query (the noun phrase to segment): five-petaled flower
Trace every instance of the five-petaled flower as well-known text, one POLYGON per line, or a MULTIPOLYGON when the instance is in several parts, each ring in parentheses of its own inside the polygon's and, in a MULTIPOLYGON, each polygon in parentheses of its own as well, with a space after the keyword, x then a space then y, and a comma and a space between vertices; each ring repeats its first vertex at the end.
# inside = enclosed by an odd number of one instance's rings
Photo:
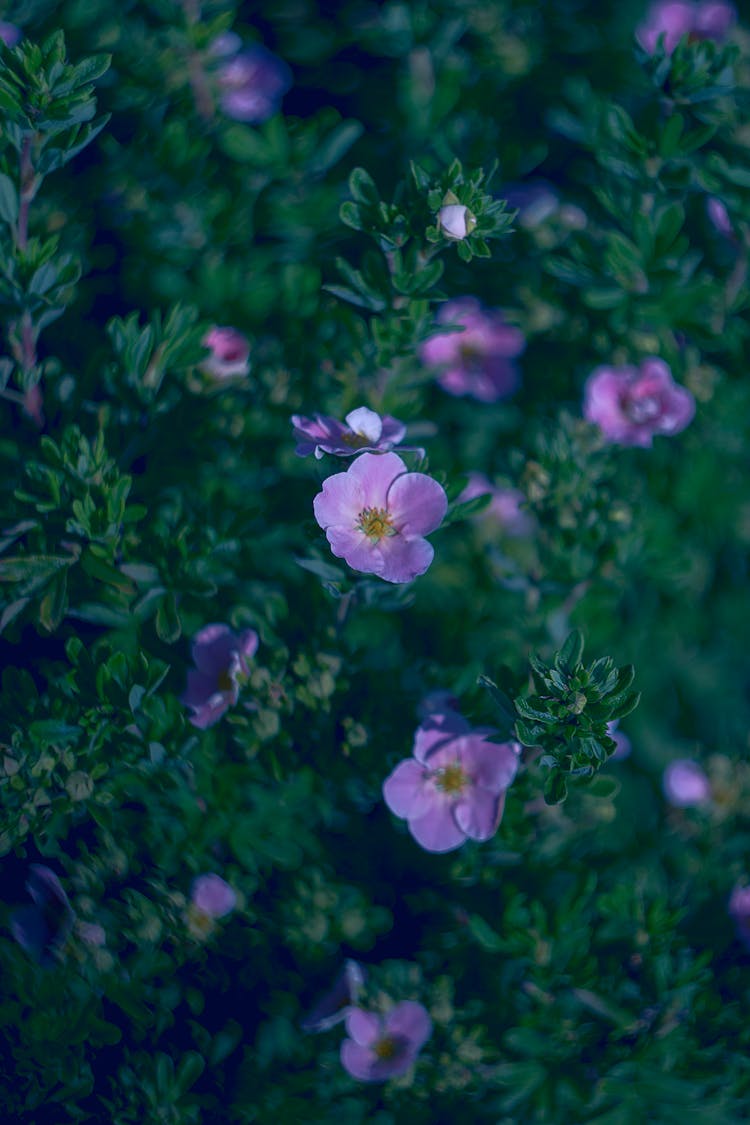
POLYGON ((364 451, 388 451, 403 440, 407 428, 394 417, 387 415, 382 417, 366 407, 360 407, 347 414, 343 423, 327 415, 315 414, 313 418, 294 414, 291 419, 297 444, 295 452, 300 456, 306 456, 312 453, 319 459, 326 453, 349 457, 364 451))
POLYGON ((202 341, 203 346, 209 350, 209 355, 201 365, 202 371, 216 379, 225 379, 246 376, 250 369, 249 357, 250 349, 248 339, 239 331, 231 327, 214 326, 204 337, 202 341))
POLYGON ((375 575, 394 584, 408 582, 425 572, 433 560, 434 550, 424 537, 438 528, 447 511, 447 496, 441 485, 426 474, 408 471, 404 461, 394 453, 362 453, 346 471, 327 478, 313 503, 316 520, 324 530, 334 555, 344 559, 354 570, 375 575))
POLYGON ((658 0, 651 7, 645 20, 638 28, 636 34, 640 44, 650 55, 656 52, 659 40, 663 35, 664 51, 670 55, 684 36, 688 36, 692 39, 709 39, 721 42, 726 38, 736 19, 736 13, 733 5, 722 0, 658 0))
POLYGON ((512 393, 518 385, 518 370, 513 360, 521 354, 525 347, 525 338, 519 329, 506 323, 497 311, 483 311, 478 301, 471 297, 445 303, 438 314, 437 323, 461 326, 463 330, 433 335, 420 346, 420 357, 425 364, 439 368, 438 382, 443 389, 456 396, 468 395, 487 403, 494 402, 512 393))
POLYGON ((241 678, 249 675, 249 661, 256 652, 258 645, 258 635, 253 629, 237 634, 226 624, 212 624, 206 626, 193 638, 192 655, 196 667, 188 672, 187 688, 181 700, 195 712, 190 717, 190 722, 202 730, 215 724, 229 708, 238 702, 241 678))
POLYGON ((458 503, 462 503, 480 496, 489 495, 491 500, 487 507, 476 514, 478 518, 488 517, 501 526, 509 537, 520 537, 530 534, 534 527, 534 519, 525 507, 526 498, 520 490, 511 488, 501 488, 492 483, 483 473, 471 473, 467 484, 457 498, 458 503))
POLYGON ((414 1001, 404 1001, 397 1004, 384 1016, 359 1008, 350 1009, 346 1017, 347 1038, 341 1044, 340 1055, 342 1064, 351 1076, 361 1081, 384 1081, 403 1074, 413 1066, 420 1051, 432 1033, 432 1022, 424 1006, 414 1001))
POLYGON ((670 369, 664 361, 655 357, 647 357, 639 367, 600 367, 589 376, 585 387, 583 412, 586 420, 598 425, 607 441, 624 445, 650 447, 656 434, 673 435, 683 430, 693 418, 695 411, 695 401, 690 391, 674 382, 670 369))
POLYGON ((446 852, 459 847, 468 839, 483 841, 494 835, 502 817, 506 791, 514 779, 518 766, 520 747, 516 742, 495 743, 487 739, 494 731, 481 728, 472 729, 463 717, 453 712, 429 716, 417 730, 412 757, 399 763, 383 784, 383 794, 387 805, 396 816, 407 820, 410 833, 421 847, 430 852, 446 852))

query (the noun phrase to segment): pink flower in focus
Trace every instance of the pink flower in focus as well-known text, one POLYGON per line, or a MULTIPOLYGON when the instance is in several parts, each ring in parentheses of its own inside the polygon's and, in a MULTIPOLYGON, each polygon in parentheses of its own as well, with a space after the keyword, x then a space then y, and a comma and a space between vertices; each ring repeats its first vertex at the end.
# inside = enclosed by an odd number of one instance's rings
POLYGON ((433 560, 434 550, 424 537, 439 526, 447 511, 447 497, 441 485, 425 474, 407 471, 406 464, 394 453, 362 453, 346 471, 327 478, 313 503, 315 518, 325 532, 334 555, 345 560, 353 570, 376 575, 389 582, 398 583, 408 582, 425 572, 433 560))
POLYGON ((443 389, 456 396, 469 395, 483 402, 494 402, 512 393, 518 385, 518 372, 513 360, 522 353, 525 347, 525 340, 520 330, 505 323, 500 313, 483 311, 478 301, 471 297, 445 303, 438 314, 438 323, 461 325, 464 331, 437 334, 432 336, 421 345, 420 354, 421 362, 442 369, 437 379, 443 389))
POLYGON ((317 414, 312 418, 294 414, 291 419, 294 429, 294 436, 298 442, 295 453, 300 456, 306 456, 313 452, 318 460, 326 453, 342 456, 351 456, 364 451, 388 451, 401 442, 406 432, 406 426, 388 414, 382 417, 366 407, 360 407, 346 415, 344 424, 329 416, 317 414))
POLYGON ((287 64, 259 44, 231 55, 230 44, 234 41, 221 36, 212 53, 220 58, 217 74, 221 108, 227 116, 240 121, 256 124, 265 121, 278 110, 283 96, 291 85, 291 73, 287 64))
POLYGON ((587 420, 598 425, 607 441, 625 445, 650 447, 655 434, 673 435, 684 429, 694 417, 695 404, 692 394, 685 388, 674 383, 668 366, 660 358, 650 357, 643 361, 639 369, 632 367, 613 368, 603 367, 596 369, 589 377, 585 386, 583 414, 587 420))
POLYGON ((346 1029, 349 1037, 342 1042, 340 1054, 342 1064, 351 1076, 361 1081, 384 1081, 403 1074, 413 1065, 420 1051, 432 1033, 432 1021, 423 1005, 409 1000, 397 1004, 383 1017, 359 1008, 351 1009, 346 1018, 346 1029))
POLYGON ((711 800, 711 789, 709 780, 701 766, 692 760, 684 759, 678 759, 670 763, 664 771, 663 780, 663 787, 666 798, 675 807, 689 807, 705 804, 711 800))
POLYGON ((234 910, 237 900, 236 892, 225 880, 215 873, 209 873, 197 877, 192 884, 191 893, 191 904, 193 908, 206 917, 213 919, 222 918, 234 910))
POLYGON ((729 902, 728 909, 730 916, 734 919, 738 935, 746 945, 750 946, 750 886, 739 886, 734 888, 729 902))
POLYGON ((471 473, 466 486, 457 498, 458 502, 464 502, 489 493, 492 497, 490 504, 475 516, 480 519, 490 517, 500 524, 509 537, 520 537, 530 534, 534 527, 534 519, 525 508, 526 498, 523 493, 516 489, 496 487, 483 473, 471 473))
POLYGON ((389 808, 396 816, 407 820, 410 833, 419 845, 429 852, 443 853, 458 848, 468 839, 485 841, 495 834, 502 816, 506 792, 517 772, 520 747, 516 742, 494 743, 486 739, 493 731, 480 728, 473 730, 461 716, 451 713, 430 716, 417 730, 412 757, 399 763, 383 784, 383 796, 389 808))
POLYGON ((247 375, 250 369, 249 356, 250 349, 249 342, 245 336, 234 328, 214 326, 204 337, 202 341, 203 346, 209 350, 210 354, 201 366, 206 373, 216 379, 223 379, 247 375))
POLYGON ((646 18, 636 31, 636 36, 641 46, 651 55, 656 52, 660 36, 664 35, 664 51, 671 55, 682 37, 687 35, 695 39, 709 39, 720 41, 726 37, 735 22, 736 14, 732 4, 724 2, 693 2, 689 0, 658 0, 651 7, 646 18))
POLYGON ((23 36, 22 31, 15 25, 6 21, 0 21, 0 38, 7 46, 12 48, 20 41, 23 36))
POLYGON ((256 652, 258 645, 258 634, 252 629, 236 635, 229 626, 222 624, 212 624, 205 627, 193 638, 192 655, 196 668, 188 672, 187 687, 181 701, 194 710, 189 721, 200 729, 206 729, 216 723, 231 706, 235 705, 239 697, 240 677, 249 675, 248 661, 256 652))

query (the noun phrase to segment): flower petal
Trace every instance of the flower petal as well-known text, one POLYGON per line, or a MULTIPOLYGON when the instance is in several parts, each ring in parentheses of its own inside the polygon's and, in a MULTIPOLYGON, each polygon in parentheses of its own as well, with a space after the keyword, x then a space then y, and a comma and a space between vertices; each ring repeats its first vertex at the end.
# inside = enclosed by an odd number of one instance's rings
POLYGON ((513 742, 497 743, 489 742, 475 731, 471 734, 459 740, 459 754, 463 767, 471 778, 474 785, 496 795, 508 788, 515 776, 518 768, 520 748, 518 744, 513 742))
POLYGON ((441 523, 446 513, 448 504, 446 492, 439 483, 425 474, 413 472, 398 476, 392 483, 388 492, 388 508, 395 525, 402 534, 410 536, 422 536, 434 531, 441 523))
POLYGON ((469 792, 456 803, 454 810, 454 815, 457 826, 469 838, 480 841, 486 840, 495 834, 499 823, 499 798, 486 790, 472 787, 469 792))
POLYGON ((361 1047, 368 1047, 378 1039, 382 1032, 382 1021, 379 1016, 374 1013, 358 1008, 351 1008, 346 1017, 346 1030, 351 1039, 361 1047))
POLYGON ((413 750, 413 755, 418 762, 424 763, 435 750, 449 742, 453 741, 457 736, 470 731, 470 725, 458 712, 445 712, 431 715, 425 719, 416 732, 413 750))
POLYGON ((210 624, 201 629, 193 638, 192 645, 192 658, 198 670, 210 676, 217 676, 228 668, 232 653, 236 647, 236 638, 232 629, 227 624, 210 624))
POLYGON ((427 851, 441 853, 453 850, 465 842, 466 833, 460 829, 452 814, 452 803, 445 799, 435 804, 424 816, 408 821, 409 831, 417 843, 427 851))
POLYGON ((403 583, 411 581, 425 573, 433 561, 434 549, 427 540, 420 538, 406 539, 398 534, 392 538, 383 540, 377 545, 382 563, 376 572, 383 580, 395 583, 403 583))
POLYGON ((417 1052, 432 1034, 432 1022, 425 1007, 419 1003, 411 1001, 405 1001, 395 1005, 385 1017, 385 1028, 386 1034, 401 1037, 407 1041, 413 1051, 417 1052))
POLYGON ((391 812, 400 818, 418 817, 427 812, 432 802, 435 789, 428 784, 428 775, 426 769, 412 757, 399 763, 385 781, 382 788, 384 799, 391 812))
POLYGON ((383 422, 378 414, 366 407, 359 407, 345 416, 346 423, 354 433, 366 438, 372 444, 376 444, 381 437, 383 429, 383 422))

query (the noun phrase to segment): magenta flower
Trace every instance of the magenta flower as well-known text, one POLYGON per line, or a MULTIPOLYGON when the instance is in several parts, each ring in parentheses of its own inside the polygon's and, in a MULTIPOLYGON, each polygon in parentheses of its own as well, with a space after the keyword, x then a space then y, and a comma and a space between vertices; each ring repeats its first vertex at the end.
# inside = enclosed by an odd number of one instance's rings
POLYGON ((362 453, 346 471, 327 478, 313 503, 316 520, 324 530, 334 555, 345 560, 353 570, 373 574, 392 583, 408 582, 425 572, 433 560, 434 550, 424 537, 439 526, 447 511, 447 496, 441 485, 425 474, 407 471, 406 464, 394 453, 362 453))
POLYGON ((197 877, 192 884, 191 893, 191 906, 201 914, 212 919, 222 918, 234 910, 237 900, 236 892, 225 880, 215 873, 209 873, 197 877))
POLYGON ((708 803, 711 798, 711 788, 709 780, 701 766, 694 761, 687 759, 678 759, 670 763, 664 771, 663 780, 663 787, 666 798, 675 807, 690 807, 708 803))
POLYGON ((489 517, 499 524, 509 537, 520 537, 530 534, 534 527, 534 520, 526 508, 526 498, 523 493, 516 489, 499 487, 491 483, 485 475, 480 473, 471 473, 466 486, 458 496, 458 502, 464 502, 489 493, 492 498, 490 504, 475 516, 480 519, 489 517))
POLYGON ((478 301, 471 297, 445 303, 437 316, 438 323, 460 325, 464 331, 434 334, 422 344, 419 352, 423 363, 442 369, 437 379, 443 389, 456 396, 469 395, 483 402, 494 402, 512 393, 518 385, 518 372, 513 360, 523 352, 526 343, 520 330, 505 323, 500 313, 483 311, 478 301))
POLYGON ((214 326, 203 338, 202 345, 211 352, 201 365, 202 370, 215 379, 224 379, 247 375, 250 369, 249 356, 250 349, 249 342, 245 336, 234 328, 214 326))
POLYGON ((201 729, 206 729, 218 721, 229 708, 238 702, 240 687, 240 679, 249 675, 249 660, 255 654, 258 644, 258 635, 253 629, 237 634, 228 626, 223 624, 212 624, 205 627, 193 638, 192 655, 196 668, 188 672, 187 688, 181 700, 194 711, 189 722, 201 729))
POLYGON ((389 808, 396 816, 407 820, 410 833, 424 850, 440 853, 458 848, 468 839, 483 841, 494 835, 502 817, 506 792, 517 772, 520 747, 516 742, 494 743, 486 738, 494 731, 478 728, 473 731, 462 717, 454 713, 429 717, 417 730, 412 758, 400 762, 383 784, 383 796, 389 808))
POLYGON ((20 41, 23 36, 22 31, 15 25, 6 21, 0 21, 0 38, 7 46, 12 48, 20 41))
POLYGON ((646 18, 636 31, 636 36, 643 49, 652 55, 656 52, 660 36, 664 35, 664 51, 671 55, 682 37, 686 35, 693 39, 710 39, 721 42, 727 36, 735 21, 736 15, 733 5, 725 2, 695 2, 691 0, 658 0, 651 7, 646 18))
POLYGON ((366 407, 360 407, 347 414, 344 424, 329 416, 317 414, 312 418, 294 414, 291 419, 294 429, 294 436, 298 442, 295 452, 303 457, 313 453, 318 460, 326 453, 342 456, 351 456, 364 451, 388 451, 403 440, 407 429, 401 422, 389 415, 381 416, 366 407))
POLYGON ((727 238, 734 239, 734 231, 730 217, 726 206, 723 201, 716 197, 709 197, 706 202, 706 210, 709 219, 716 232, 727 238))
POLYGON ((655 434, 673 435, 684 429, 694 417, 695 402, 691 393, 685 388, 676 384, 666 363, 655 357, 647 357, 638 369, 630 366, 618 368, 600 367, 591 374, 585 386, 583 412, 586 419, 599 426, 607 441, 624 445, 650 447, 655 434))
POLYGON ((219 36, 212 53, 220 59, 217 72, 221 108, 227 116, 240 121, 256 124, 265 121, 277 111, 284 95, 291 86, 291 73, 287 64, 265 48, 259 45, 231 54, 231 46, 235 41, 234 37, 219 36))
POLYGON ((728 912, 735 922, 737 933, 746 946, 750 946, 750 886, 736 886, 733 891, 728 906, 728 912))
POLYGON ((342 1042, 340 1054, 342 1064, 351 1076, 361 1081, 384 1081, 403 1074, 413 1065, 420 1051, 432 1032, 432 1022, 424 1006, 411 1000, 396 1004, 384 1017, 358 1008, 351 1009, 346 1018, 346 1029, 349 1037, 342 1042))
POLYGON ((616 747, 611 756, 612 760, 621 760, 629 756, 632 750, 630 739, 622 732, 618 730, 618 720, 613 720, 607 724, 607 735, 616 742, 616 747))
POLYGON ((10 918, 11 933, 18 944, 40 964, 47 966, 53 963, 54 956, 65 943, 74 925, 75 916, 65 891, 59 879, 51 869, 42 864, 30 864, 26 888, 34 904, 21 906, 12 912, 10 918))

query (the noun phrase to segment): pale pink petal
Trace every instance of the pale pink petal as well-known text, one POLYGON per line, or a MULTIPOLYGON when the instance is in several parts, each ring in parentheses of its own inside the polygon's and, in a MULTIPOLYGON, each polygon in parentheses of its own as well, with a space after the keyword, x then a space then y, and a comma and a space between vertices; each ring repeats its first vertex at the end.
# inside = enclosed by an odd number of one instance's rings
POLYGON ((383 564, 381 569, 374 571, 384 580, 395 583, 409 582, 425 573, 433 561, 434 549, 424 538, 406 539, 400 535, 389 539, 382 540, 379 546, 382 551, 383 564))
POLYGON ((409 831, 418 844, 426 850, 435 853, 442 853, 453 850, 463 844, 467 834, 459 828, 453 816, 451 803, 444 801, 434 805, 424 816, 408 821, 409 831))
POLYGON ((436 749, 455 739, 457 735, 470 731, 470 725, 459 713, 450 711, 431 715, 424 721, 416 731, 413 749, 413 754, 416 760, 423 763, 433 754, 436 749))
POLYGON ((432 1031, 432 1022, 424 1006, 416 1002, 405 1001, 395 1005, 385 1017, 385 1028, 386 1034, 400 1037, 408 1041, 411 1049, 416 1052, 420 1049, 430 1036, 432 1031))
POLYGON ((365 407, 359 407, 345 416, 345 421, 354 433, 366 437, 371 444, 376 444, 380 439, 383 429, 383 422, 377 413, 365 407))
POLYGON ((486 790, 472 787, 468 793, 457 802, 453 811, 456 823, 460 831, 470 838, 479 841, 487 840, 496 832, 499 822, 499 798, 486 790))
POLYGON ((405 760, 398 764, 383 784, 383 796, 388 807, 395 815, 402 818, 417 817, 424 814, 429 808, 433 800, 434 788, 428 784, 428 775, 425 767, 412 758, 405 760))
POLYGON ((377 1057, 371 1049, 357 1044, 351 1039, 345 1039, 342 1043, 340 1049, 340 1060, 345 1070, 353 1077, 361 1081, 373 1081, 372 1069, 377 1057))
POLYGON ((448 503, 445 491, 439 483, 425 474, 413 472, 398 476, 392 483, 388 492, 388 509, 398 530, 404 534, 412 536, 423 536, 433 531, 440 525, 446 514, 448 503))
POLYGON ((495 743, 487 741, 474 732, 458 740, 458 752, 463 767, 476 786, 496 795, 508 788, 515 776, 518 768, 520 748, 518 744, 513 742, 495 743))
POLYGON ((347 1033, 355 1043, 361 1047, 368 1047, 380 1037, 382 1030, 382 1021, 376 1014, 359 1008, 351 1008, 346 1017, 346 1029, 347 1033))
POLYGON ((385 508, 390 485, 397 476, 407 471, 406 465, 398 455, 392 452, 377 454, 364 452, 354 461, 347 474, 360 488, 367 507, 385 508))
MULTIPOLYGON (((374 506, 365 494, 360 480, 351 474, 351 470, 328 477, 323 483, 322 490, 314 498, 313 507, 316 520, 324 530, 330 527, 356 527, 358 515, 366 506, 374 506)), ((362 454, 362 457, 373 455, 362 454)))

